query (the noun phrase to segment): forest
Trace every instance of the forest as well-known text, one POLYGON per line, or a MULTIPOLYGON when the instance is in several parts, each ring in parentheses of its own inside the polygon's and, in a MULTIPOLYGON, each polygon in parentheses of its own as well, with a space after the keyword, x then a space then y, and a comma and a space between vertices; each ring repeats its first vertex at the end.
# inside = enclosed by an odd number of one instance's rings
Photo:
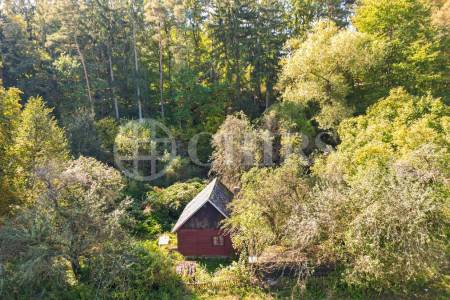
POLYGON ((0 0, 0 299, 450 299, 450 0, 0 0), (229 216, 220 223, 220 229, 230 237, 235 254, 229 258, 188 258, 177 252, 177 238, 172 229, 188 203, 216 177, 235 195, 227 208, 229 216), (181 265, 194 262, 195 274, 178 271, 181 265), (169 238, 169 245, 160 245, 161 236, 169 238))

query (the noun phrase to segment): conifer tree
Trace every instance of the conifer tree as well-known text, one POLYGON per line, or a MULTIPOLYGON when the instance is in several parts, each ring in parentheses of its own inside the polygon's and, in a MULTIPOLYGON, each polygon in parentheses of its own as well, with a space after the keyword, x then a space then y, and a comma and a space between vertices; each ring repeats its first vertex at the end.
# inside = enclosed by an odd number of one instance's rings
POLYGON ((52 115, 52 109, 45 106, 43 99, 39 97, 35 98, 30 98, 20 116, 18 122, 21 124, 13 134, 13 144, 9 152, 12 164, 12 172, 13 177, 9 179, 11 185, 15 196, 13 200, 19 204, 32 202, 39 197, 39 192, 43 187, 42 183, 37 180, 35 174, 41 168, 51 162, 58 164, 65 162, 69 158, 68 145, 63 129, 59 127, 56 120, 52 115))

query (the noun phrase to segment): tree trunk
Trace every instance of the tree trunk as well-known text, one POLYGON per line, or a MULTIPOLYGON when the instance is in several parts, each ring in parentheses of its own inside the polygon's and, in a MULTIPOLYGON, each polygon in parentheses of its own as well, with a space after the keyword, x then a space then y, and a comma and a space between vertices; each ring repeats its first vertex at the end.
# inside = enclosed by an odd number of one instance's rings
POLYGON ((79 263, 77 258, 75 257, 71 257, 70 260, 71 267, 75 277, 79 282, 81 275, 81 267, 79 263))
POLYGON ((113 100, 115 112, 115 116, 118 121, 120 118, 119 109, 117 99, 114 95, 114 77, 112 61, 112 49, 111 45, 108 45, 108 55, 110 74, 110 83, 111 97, 113 100))
POLYGON ((136 85, 136 89, 138 105, 138 110, 139 120, 142 121, 143 117, 142 109, 142 105, 140 97, 141 91, 140 92, 139 78, 139 74, 138 57, 136 45, 136 26, 133 17, 133 45, 134 55, 135 67, 136 85))
POLYGON ((238 102, 240 101, 241 91, 241 78, 240 65, 240 61, 238 57, 237 61, 236 74, 236 101, 238 102))
POLYGON ((169 99, 170 99, 172 95, 171 79, 172 65, 171 67, 172 56, 170 48, 171 43, 170 42, 170 29, 166 26, 165 30, 166 34, 166 39, 167 59, 167 64, 168 68, 167 75, 167 79, 169 91, 168 90, 169 99))
POLYGON ((236 102, 240 102, 241 92, 241 62, 240 57, 241 59, 241 54, 239 42, 239 37, 237 36, 238 32, 238 26, 235 22, 235 31, 233 34, 235 50, 235 72, 236 76, 235 91, 236 102))
POLYGON ((164 118, 164 112, 163 93, 163 49, 162 42, 161 25, 161 21, 159 24, 159 73, 160 77, 159 79, 160 97, 161 117, 164 118))
POLYGON ((268 78, 266 82, 266 86, 265 103, 265 110, 267 110, 270 105, 270 98, 271 86, 270 81, 268 78))
POLYGON ((108 1, 109 21, 109 29, 108 27, 109 33, 108 42, 107 46, 110 74, 110 85, 111 97, 113 101, 114 105, 116 121, 120 119, 119 109, 117 99, 114 95, 114 74, 112 60, 113 43, 112 32, 112 20, 111 11, 109 6, 109 2, 108 1))
POLYGON ((89 80, 87 69, 85 62, 84 57, 79 46, 79 45, 76 34, 75 35, 74 39, 76 47, 76 48, 80 58, 83 68, 86 85, 89 101, 90 101, 91 113, 95 115, 94 103, 92 97, 89 80))

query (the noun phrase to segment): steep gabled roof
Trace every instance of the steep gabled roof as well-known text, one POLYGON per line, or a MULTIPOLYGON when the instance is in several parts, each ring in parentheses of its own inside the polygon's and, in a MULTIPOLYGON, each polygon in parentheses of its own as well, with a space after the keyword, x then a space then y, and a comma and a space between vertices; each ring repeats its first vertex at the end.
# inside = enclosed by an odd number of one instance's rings
POLYGON ((227 219, 229 212, 227 208, 227 204, 233 199, 233 195, 216 177, 198 194, 187 204, 174 227, 173 226, 172 232, 175 232, 186 222, 202 207, 208 202, 227 219))

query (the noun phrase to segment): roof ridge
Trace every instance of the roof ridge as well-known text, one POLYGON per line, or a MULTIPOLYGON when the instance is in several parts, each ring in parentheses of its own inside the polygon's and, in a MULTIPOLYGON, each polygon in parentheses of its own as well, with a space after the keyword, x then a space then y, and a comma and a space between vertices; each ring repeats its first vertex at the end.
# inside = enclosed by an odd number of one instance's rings
POLYGON ((212 184, 214 180, 209 183, 186 205, 183 211, 183 212, 190 206, 195 203, 195 200, 201 196, 203 196, 202 192, 203 193, 206 193, 210 187, 210 190, 207 196, 205 195, 206 199, 205 197, 206 200, 201 201, 204 203, 206 203, 207 202, 214 189, 215 184, 211 186, 213 187, 211 189, 210 186, 212 184))
POLYGON ((220 213, 227 217, 227 215, 210 199, 216 187, 220 181, 216 176, 212 181, 209 182, 205 188, 201 191, 186 205, 181 214, 177 222, 171 231, 174 232, 177 230, 190 218, 202 207, 208 202, 214 206, 220 213))

